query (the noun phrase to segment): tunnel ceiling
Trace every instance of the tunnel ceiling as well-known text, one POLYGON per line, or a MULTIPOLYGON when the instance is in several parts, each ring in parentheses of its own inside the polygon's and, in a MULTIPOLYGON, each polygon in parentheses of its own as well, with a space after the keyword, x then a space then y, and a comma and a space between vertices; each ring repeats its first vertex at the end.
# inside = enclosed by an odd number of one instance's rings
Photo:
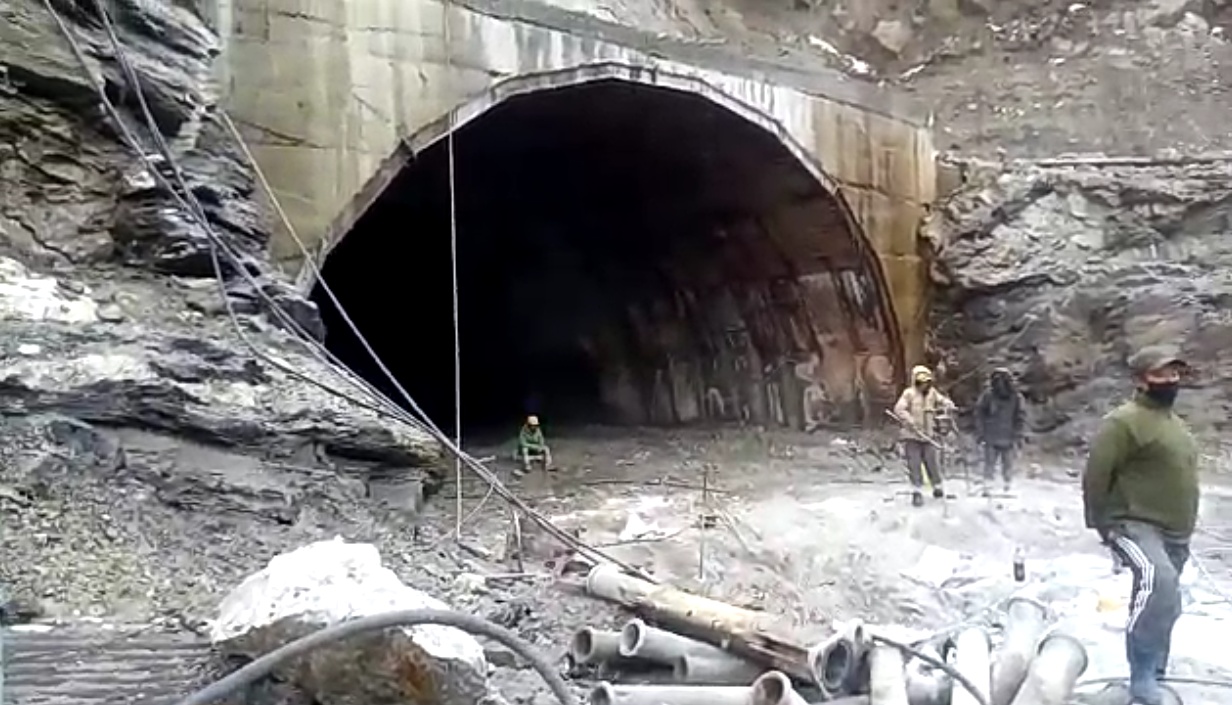
MULTIPOLYGON (((530 409, 558 421, 669 423, 741 419, 800 426, 819 421, 858 420, 892 393, 893 339, 885 297, 837 201, 775 136, 699 95, 615 81, 604 81, 512 97, 458 130, 453 139, 463 424, 509 423, 530 409)), ((406 387, 442 426, 454 417, 449 144, 443 139, 422 152, 395 178, 332 251, 322 272, 350 314, 406 387)), ((373 375, 356 343, 318 291, 333 350, 364 375, 373 375)))

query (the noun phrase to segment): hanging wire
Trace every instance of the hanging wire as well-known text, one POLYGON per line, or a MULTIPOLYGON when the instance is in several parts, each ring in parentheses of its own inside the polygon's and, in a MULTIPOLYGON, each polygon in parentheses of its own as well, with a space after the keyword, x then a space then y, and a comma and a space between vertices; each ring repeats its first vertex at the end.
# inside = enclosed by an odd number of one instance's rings
MULTIPOLYGON (((456 173, 454 143, 454 135, 456 112, 452 109, 448 110, 446 142, 448 169, 451 280, 452 284, 452 314, 454 357, 454 418, 455 426, 454 441, 458 448, 462 448, 461 431, 461 375, 458 262, 456 202, 456 173)), ((455 504, 456 512, 455 535, 460 541, 463 522, 462 465, 460 457, 455 457, 455 504)), ((443 32, 446 74, 449 74, 452 64, 452 46, 450 32, 450 2, 442 0, 443 16, 443 32)))

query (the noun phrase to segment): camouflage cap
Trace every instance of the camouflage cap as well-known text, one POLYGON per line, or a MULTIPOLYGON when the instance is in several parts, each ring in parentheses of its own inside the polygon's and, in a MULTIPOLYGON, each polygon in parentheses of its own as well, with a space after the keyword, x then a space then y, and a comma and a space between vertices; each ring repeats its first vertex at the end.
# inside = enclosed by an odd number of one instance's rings
POLYGON ((1129 358, 1128 363, 1131 372, 1135 375, 1141 375, 1173 365, 1188 367, 1188 364, 1173 351, 1166 347, 1145 347, 1129 358))

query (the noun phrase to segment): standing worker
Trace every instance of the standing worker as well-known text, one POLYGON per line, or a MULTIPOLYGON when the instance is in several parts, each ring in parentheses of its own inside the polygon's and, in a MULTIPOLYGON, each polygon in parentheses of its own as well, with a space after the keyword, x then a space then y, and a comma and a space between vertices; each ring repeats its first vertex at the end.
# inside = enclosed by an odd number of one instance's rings
POLYGON ((984 457, 983 474, 983 496, 989 496, 994 478, 996 466, 1000 462, 1005 493, 1010 491, 1014 448, 1022 440, 1025 424, 1025 400, 1016 388, 1010 372, 1004 368, 997 368, 991 374, 988 386, 977 400, 974 417, 977 440, 982 444, 984 457))
POLYGON ((894 414, 903 426, 901 438, 912 488, 912 505, 918 507, 923 505, 923 471, 927 472, 929 481, 933 488, 933 498, 943 499, 945 495, 939 457, 940 444, 937 439, 943 428, 942 424, 950 422, 953 403, 943 394, 933 387, 933 376, 931 370, 924 366, 915 366, 911 372, 912 385, 903 391, 894 408, 894 414))
POLYGON ((1137 392, 1134 398, 1109 413, 1091 446, 1083 481, 1085 522, 1133 573, 1132 597, 1126 633, 1132 703, 1143 705, 1161 705, 1162 695, 1159 680, 1166 672, 1173 626, 1182 612, 1179 578, 1190 555, 1189 544, 1196 523, 1199 501, 1196 441, 1183 421, 1172 411, 1182 372, 1188 368, 1182 360, 1160 348, 1146 348, 1128 361, 1137 392))

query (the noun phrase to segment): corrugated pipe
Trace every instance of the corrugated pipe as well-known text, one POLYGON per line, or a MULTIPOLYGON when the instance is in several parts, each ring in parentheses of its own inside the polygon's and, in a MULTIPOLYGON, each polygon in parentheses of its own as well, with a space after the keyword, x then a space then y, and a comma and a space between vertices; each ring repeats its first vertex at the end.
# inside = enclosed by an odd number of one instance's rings
POLYGON ((1011 705, 1064 705, 1071 695, 1076 682, 1088 666, 1088 657, 1085 647, 1076 639, 1064 633, 1053 633, 1044 639, 1030 665, 1027 675, 1013 700, 1011 705))
MULTIPOLYGON (((949 705, 952 697, 953 682, 949 675, 919 659, 912 659, 907 666, 906 686, 909 705, 949 705)), ((925 644, 918 649, 926 655, 943 662, 944 660, 934 644, 925 644)))
POLYGON ((640 619, 633 619, 626 624, 620 633, 619 654, 626 658, 635 658, 657 663, 674 668, 678 659, 687 655, 700 656, 721 659, 730 655, 717 647, 664 630, 649 626, 640 619))
POLYGON ((707 685, 742 685, 751 683, 767 671, 765 667, 729 654, 714 655, 686 654, 676 659, 673 668, 673 680, 682 684, 707 685))
MULTIPOLYGON (((987 701, 991 683, 991 670, 990 641, 987 633, 983 628, 973 627, 962 630, 954 639, 954 668, 975 686, 975 687, 987 701)), ((978 705, 979 701, 965 688, 957 687, 952 690, 951 705, 978 705)))
POLYGON ((871 705, 909 705, 904 661, 902 653, 896 648, 884 645, 878 645, 873 647, 869 656, 870 671, 869 678, 869 697, 871 705))
POLYGON ((655 685, 614 685, 608 682, 601 682, 590 692, 589 705, 749 705, 753 690, 751 686, 696 686, 674 685, 661 686, 655 685))
POLYGON ((990 705, 1010 705, 1027 675, 1030 665, 1038 650, 1040 639, 1047 626, 1047 608, 1037 601, 1022 597, 1014 597, 1007 606, 1004 638, 995 655, 992 670, 990 705))

